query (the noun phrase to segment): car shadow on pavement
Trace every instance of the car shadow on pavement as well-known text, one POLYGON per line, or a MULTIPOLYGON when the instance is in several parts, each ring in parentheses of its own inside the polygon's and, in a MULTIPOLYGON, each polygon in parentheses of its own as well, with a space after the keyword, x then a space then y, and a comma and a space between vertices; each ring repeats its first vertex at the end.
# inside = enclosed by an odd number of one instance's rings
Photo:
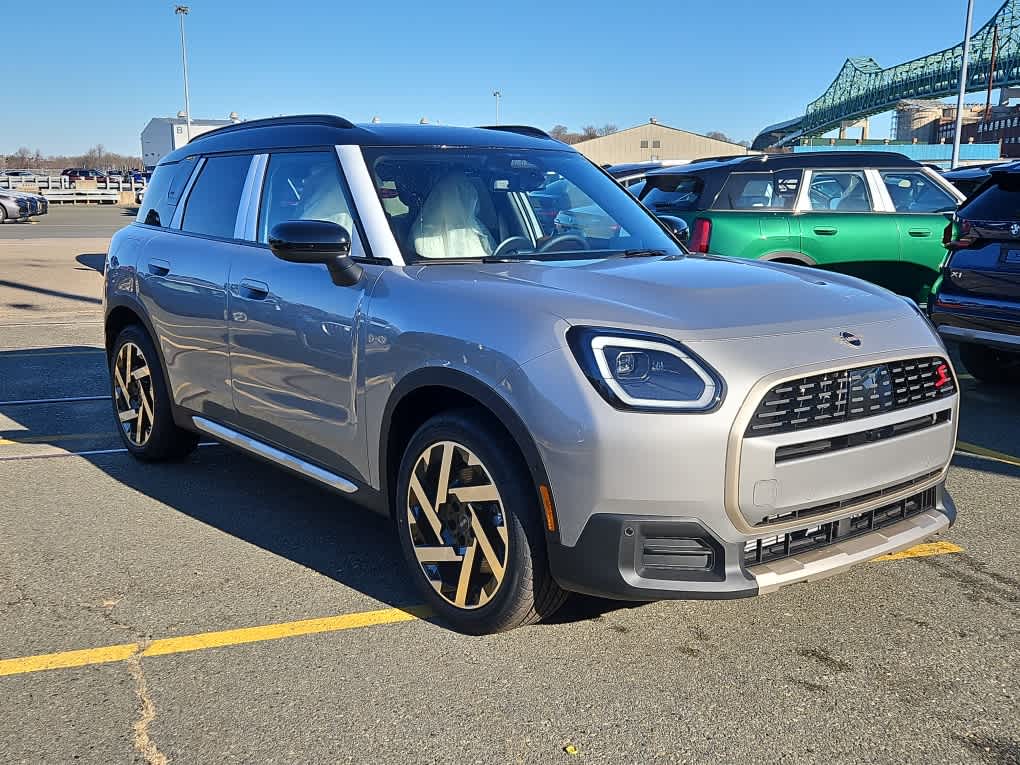
POLYGON ((105 269, 106 253, 85 253, 77 255, 75 259, 79 264, 97 272, 101 275, 105 273, 105 269))
MULTIPOLYGON (((54 459, 84 459, 122 485, 126 495, 138 493, 163 506, 228 535, 318 573, 368 597, 397 608, 412 608, 422 603, 403 558, 391 520, 354 504, 347 497, 225 446, 208 444, 178 462, 140 463, 124 452, 110 408, 104 355, 100 349, 81 345, 25 350, 0 351, 0 424, 0 467, 6 460, 33 458, 44 472, 54 459), (92 397, 90 401, 58 401, 71 395, 92 397), (2 402, 39 400, 51 403, 6 405, 2 402), (52 381, 64 388, 40 386, 40 381, 52 381)), ((548 621, 558 624, 597 619, 607 612, 641 605, 575 595, 548 621)))

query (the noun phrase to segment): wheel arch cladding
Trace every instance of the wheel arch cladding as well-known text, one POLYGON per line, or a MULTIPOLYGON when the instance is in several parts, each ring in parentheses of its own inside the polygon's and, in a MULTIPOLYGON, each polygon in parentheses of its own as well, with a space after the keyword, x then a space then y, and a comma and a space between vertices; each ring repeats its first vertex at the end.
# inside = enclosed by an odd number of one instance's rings
POLYGON ((483 411, 493 423, 505 431, 517 447, 533 480, 536 501, 541 501, 538 486, 542 484, 548 485, 548 478, 537 447, 522 419, 505 399, 491 387, 463 372, 446 368, 427 368, 410 373, 400 381, 391 394, 382 418, 379 451, 379 472, 381 489, 392 510, 392 494, 397 483, 396 476, 405 448, 420 426, 437 414, 454 409, 474 408, 483 411))

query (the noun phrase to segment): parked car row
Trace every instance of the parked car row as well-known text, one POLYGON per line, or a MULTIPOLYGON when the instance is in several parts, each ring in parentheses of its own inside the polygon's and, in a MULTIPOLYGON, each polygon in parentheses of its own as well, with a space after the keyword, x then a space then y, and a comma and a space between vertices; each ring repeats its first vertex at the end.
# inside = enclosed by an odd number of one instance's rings
POLYGON ((26 220, 33 216, 48 214, 49 201, 42 195, 23 192, 15 190, 0 189, 0 224, 10 221, 26 220))

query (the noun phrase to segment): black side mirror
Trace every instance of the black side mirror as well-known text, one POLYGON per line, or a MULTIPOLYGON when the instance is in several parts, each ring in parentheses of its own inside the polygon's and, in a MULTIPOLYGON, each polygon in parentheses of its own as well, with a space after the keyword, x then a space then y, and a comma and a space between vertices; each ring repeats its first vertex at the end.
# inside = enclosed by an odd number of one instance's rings
POLYGON ((686 246, 689 242, 690 238, 690 230, 687 223, 681 218, 675 216, 665 215, 658 216, 658 218, 675 238, 686 246))
POLYGON ((325 264, 333 281, 337 286, 351 286, 360 280, 364 269, 350 258, 351 237, 348 231, 336 223, 317 220, 293 220, 279 223, 271 229, 268 239, 269 246, 276 257, 287 262, 325 264))

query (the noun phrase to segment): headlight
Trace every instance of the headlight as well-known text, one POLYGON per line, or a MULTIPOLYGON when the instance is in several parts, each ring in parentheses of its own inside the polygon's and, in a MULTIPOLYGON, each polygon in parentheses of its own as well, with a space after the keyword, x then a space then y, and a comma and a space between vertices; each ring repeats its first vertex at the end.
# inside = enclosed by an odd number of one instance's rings
POLYGON ((723 398, 723 383, 714 370, 681 345, 669 339, 655 335, 608 329, 574 328, 568 332, 568 342, 583 371, 597 391, 612 405, 619 409, 646 411, 704 412, 715 408, 723 398))

